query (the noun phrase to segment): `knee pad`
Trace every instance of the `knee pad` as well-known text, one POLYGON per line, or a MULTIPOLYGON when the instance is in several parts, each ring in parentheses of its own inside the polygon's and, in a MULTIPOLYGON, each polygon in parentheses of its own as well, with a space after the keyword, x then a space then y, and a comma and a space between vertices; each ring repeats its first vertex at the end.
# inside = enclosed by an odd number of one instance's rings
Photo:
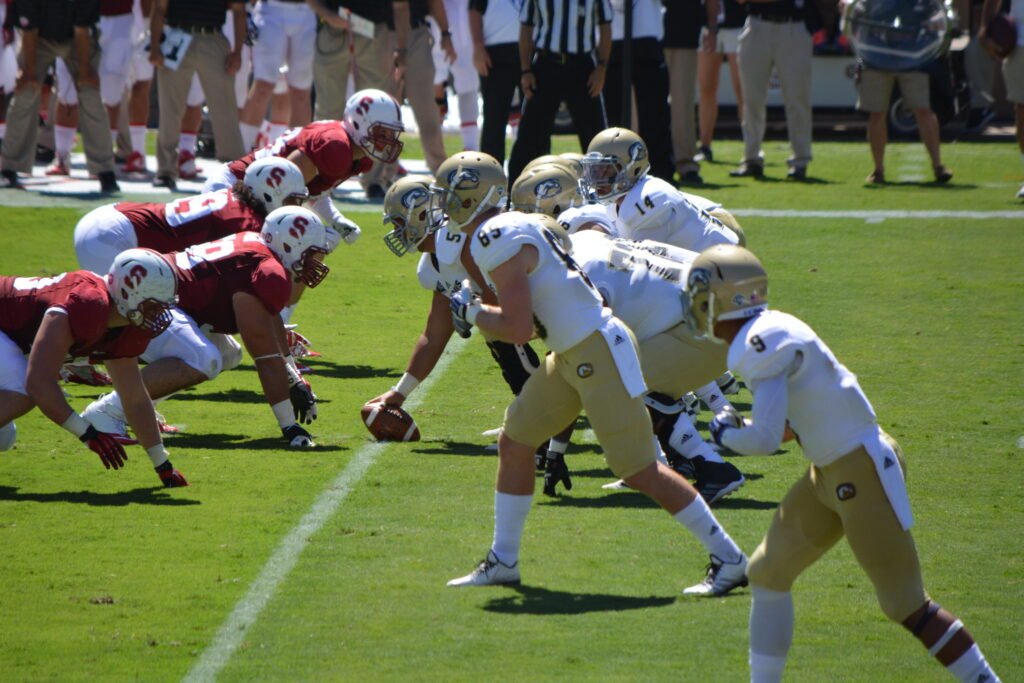
POLYGON ((11 449, 15 444, 17 436, 17 429, 15 424, 13 421, 1 427, 0 428, 0 451, 6 451, 11 449))

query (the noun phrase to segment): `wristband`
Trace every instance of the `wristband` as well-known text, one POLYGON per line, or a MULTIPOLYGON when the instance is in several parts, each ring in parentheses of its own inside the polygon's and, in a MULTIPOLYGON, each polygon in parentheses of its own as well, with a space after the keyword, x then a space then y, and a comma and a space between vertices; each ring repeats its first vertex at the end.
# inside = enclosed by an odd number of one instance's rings
POLYGON ((416 389, 419 384, 419 380, 414 377, 410 373, 406 372, 402 376, 400 380, 392 389, 407 398, 416 389))
POLYGON ((284 357, 285 368, 288 378, 289 387, 294 386, 302 381, 301 373, 299 371, 295 360, 290 354, 284 357))
POLYGON ((294 411, 290 400, 286 399, 270 406, 282 430, 297 423, 294 416, 294 411))
POLYGON ((168 461, 169 455, 163 443, 159 443, 145 449, 154 467, 158 467, 168 461))
POLYGON ((81 439, 91 425, 88 421, 75 412, 72 412, 70 416, 60 426, 71 433, 77 438, 81 439))
POLYGON ((473 301, 467 305, 465 318, 471 325, 475 325, 478 314, 482 311, 482 304, 478 301, 473 301))

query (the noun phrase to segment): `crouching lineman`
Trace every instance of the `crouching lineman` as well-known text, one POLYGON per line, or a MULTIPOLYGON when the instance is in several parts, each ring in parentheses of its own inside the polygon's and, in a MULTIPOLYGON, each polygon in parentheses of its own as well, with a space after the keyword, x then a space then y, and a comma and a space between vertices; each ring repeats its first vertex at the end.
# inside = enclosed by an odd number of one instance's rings
POLYGON ((125 413, 165 487, 188 486, 187 480, 172 466, 162 442, 153 407, 140 375, 137 359, 153 337, 163 331, 171 321, 170 308, 174 305, 176 286, 172 268, 160 255, 145 249, 132 249, 117 256, 106 278, 88 271, 74 271, 50 277, 0 277, 0 451, 11 449, 17 437, 14 420, 37 406, 45 416, 74 435, 99 456, 106 469, 120 469, 127 458, 119 435, 96 428, 70 407, 58 383, 59 370, 69 354, 104 362, 118 392, 124 395, 127 407, 125 413))
POLYGON ((535 447, 585 410, 611 469, 634 488, 647 494, 691 531, 710 551, 713 564, 704 582, 686 591, 707 595, 721 595, 745 584, 746 557, 723 529, 701 497, 685 479, 657 461, 651 423, 642 397, 646 391, 633 333, 603 305, 600 296, 560 244, 557 237, 536 220, 516 212, 501 214, 497 208, 478 209, 483 200, 508 185, 501 165, 487 154, 465 153, 451 172, 440 168, 433 193, 435 201, 470 240, 471 257, 498 298, 498 306, 487 305, 463 289, 452 298, 453 321, 457 329, 477 328, 492 337, 512 343, 525 343, 537 334, 552 350, 507 410, 499 441, 499 460, 495 497, 494 541, 485 558, 472 573, 448 582, 451 587, 520 583, 519 552, 522 533, 533 498, 535 447))
MULTIPOLYGON (((158 399, 216 377, 226 365, 233 368, 241 360, 241 350, 232 360, 224 361, 222 351, 205 330, 222 335, 239 334, 254 362, 266 397, 290 448, 313 447, 312 437, 298 422, 309 424, 317 417, 316 398, 307 382, 298 373, 293 359, 287 355, 284 326, 279 312, 290 303, 298 284, 315 288, 329 272, 320 260, 327 250, 323 224, 315 214, 300 207, 284 207, 269 214, 261 232, 244 232, 166 255, 178 279, 178 305, 168 330, 153 340, 143 357, 149 364, 141 373, 151 397, 158 399)), ((87 408, 83 416, 105 432, 124 432, 124 402, 116 391, 102 397, 87 408)))
POLYGON ((794 610, 790 590, 796 578, 845 535, 857 560, 872 582, 884 615, 905 627, 960 681, 975 683, 998 679, 960 620, 931 600, 924 590, 918 555, 909 529, 913 523, 904 477, 904 461, 901 449, 877 424, 875 413, 852 373, 844 367, 811 328, 793 316, 767 308, 767 274, 755 256, 743 248, 723 245, 704 251, 692 265, 688 278, 692 323, 699 333, 728 345, 728 366, 745 380, 753 394, 752 420, 745 421, 730 413, 720 413, 710 425, 718 443, 744 454, 770 454, 778 448, 788 421, 811 466, 780 503, 767 534, 749 561, 748 574, 753 593, 750 620, 750 661, 752 682, 781 681, 793 634, 794 610))

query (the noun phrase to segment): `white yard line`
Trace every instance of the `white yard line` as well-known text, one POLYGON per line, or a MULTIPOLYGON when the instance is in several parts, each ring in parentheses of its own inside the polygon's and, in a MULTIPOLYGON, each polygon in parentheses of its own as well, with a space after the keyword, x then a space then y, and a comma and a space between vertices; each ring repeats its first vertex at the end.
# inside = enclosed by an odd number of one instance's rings
POLYGON ((738 209, 729 209, 732 214, 739 216, 778 218, 817 218, 862 219, 867 221, 876 222, 890 218, 911 219, 944 219, 949 218, 979 220, 998 218, 1016 219, 1024 217, 1024 210, 975 211, 931 210, 794 210, 781 209, 742 208, 738 209))
MULTIPOLYGON (((246 593, 223 623, 212 641, 183 680, 190 683, 213 681, 228 662, 275 593, 278 587, 293 569, 312 536, 323 527, 389 444, 385 443, 370 443, 358 449, 350 462, 313 504, 310 509, 282 540, 246 593)), ((405 404, 407 410, 414 411, 435 382, 468 344, 455 336, 434 370, 405 404)))

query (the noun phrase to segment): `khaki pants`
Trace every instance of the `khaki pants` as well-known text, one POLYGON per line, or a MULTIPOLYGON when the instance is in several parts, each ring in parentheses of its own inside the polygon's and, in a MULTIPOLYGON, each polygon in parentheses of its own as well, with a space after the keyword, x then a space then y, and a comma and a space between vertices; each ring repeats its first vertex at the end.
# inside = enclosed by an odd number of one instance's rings
POLYGON ((739 39, 738 61, 744 102, 742 128, 745 149, 744 161, 761 163, 761 148, 766 128, 766 104, 770 76, 774 65, 781 84, 789 139, 792 149, 792 159, 787 163, 796 168, 805 168, 812 159, 811 150, 812 127, 811 85, 812 39, 803 22, 776 23, 749 16, 739 39))
MULTIPOLYGON (((826 467, 820 468, 812 465, 801 479, 790 489, 777 510, 766 536, 751 557, 747 573, 751 584, 780 592, 788 592, 797 577, 845 535, 855 557, 873 584, 883 612, 898 624, 923 605, 927 599, 915 544, 910 533, 902 528, 884 491, 871 458, 862 446, 826 467)), ((892 443, 905 473, 905 462, 898 444, 892 443)))
POLYGON ((681 324, 639 343, 642 371, 649 390, 677 398, 690 391, 694 391, 714 380, 727 370, 727 360, 728 346, 707 340, 697 340, 687 325, 681 324))
POLYGON ((694 159, 697 149, 697 134, 695 106, 697 75, 697 49, 664 48, 669 77, 671 106, 671 133, 675 165, 680 174, 699 170, 699 165, 694 159))
MULTIPOLYGON (((107 113, 102 103, 98 87, 83 87, 78 82, 78 65, 73 43, 57 43, 39 38, 36 68, 37 80, 40 84, 57 58, 63 59, 78 87, 79 103, 79 124, 82 134, 89 173, 114 171, 113 156, 107 113)), ((2 156, 2 169, 30 174, 35 157, 39 125, 40 87, 15 92, 7 113, 7 131, 3 141, 2 156)), ((94 48, 90 60, 93 70, 98 73, 100 58, 98 50, 94 48)))
POLYGON ((432 40, 429 30, 425 25, 412 30, 408 36, 404 94, 412 109, 416 120, 428 168, 433 174, 447 157, 443 141, 440 115, 433 92, 434 70, 431 52, 432 40))
POLYGON ((507 436, 517 442, 535 447, 561 430, 577 416, 582 408, 586 413, 603 450, 607 464, 616 476, 625 479, 639 472, 656 460, 651 422, 642 397, 631 398, 625 388, 606 342, 600 332, 596 332, 565 353, 548 353, 540 367, 532 374, 520 393, 506 411, 503 429, 507 436))
POLYGON ((226 73, 225 64, 231 50, 228 40, 222 33, 212 34, 195 34, 180 65, 175 71, 161 66, 157 71, 160 117, 157 145, 157 176, 178 178, 178 145, 181 127, 181 120, 187 104, 187 97, 194 73, 198 75, 210 113, 216 145, 217 158, 222 161, 231 161, 244 156, 244 150, 239 127, 234 75, 226 73))

